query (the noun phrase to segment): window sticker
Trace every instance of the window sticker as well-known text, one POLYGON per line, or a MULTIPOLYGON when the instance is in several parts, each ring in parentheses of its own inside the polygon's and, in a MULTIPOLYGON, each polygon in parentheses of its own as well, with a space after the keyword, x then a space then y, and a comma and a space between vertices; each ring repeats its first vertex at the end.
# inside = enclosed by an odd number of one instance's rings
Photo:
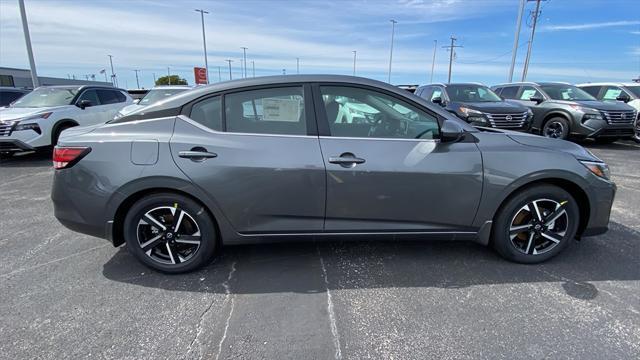
POLYGON ((534 89, 525 89, 522 94, 521 97, 522 100, 528 100, 536 94, 536 90, 534 89))
POLYGON ((300 113, 300 100, 298 99, 265 98, 263 101, 263 106, 264 120, 270 121, 299 122, 300 113))

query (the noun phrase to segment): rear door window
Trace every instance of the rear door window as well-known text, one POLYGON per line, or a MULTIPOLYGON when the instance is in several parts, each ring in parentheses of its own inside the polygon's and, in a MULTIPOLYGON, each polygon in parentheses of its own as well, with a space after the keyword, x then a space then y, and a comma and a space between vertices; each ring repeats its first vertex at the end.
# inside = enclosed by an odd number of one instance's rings
POLYGON ((300 85, 295 87, 286 87, 252 90, 229 94, 225 95, 225 116, 227 131, 232 132, 264 134, 301 135, 307 135, 307 128, 305 115, 303 89, 300 85))
POLYGON ((204 126, 213 130, 220 131, 222 130, 222 124, 221 99, 220 95, 215 97, 206 99, 194 104, 191 110, 190 117, 191 119, 204 126))

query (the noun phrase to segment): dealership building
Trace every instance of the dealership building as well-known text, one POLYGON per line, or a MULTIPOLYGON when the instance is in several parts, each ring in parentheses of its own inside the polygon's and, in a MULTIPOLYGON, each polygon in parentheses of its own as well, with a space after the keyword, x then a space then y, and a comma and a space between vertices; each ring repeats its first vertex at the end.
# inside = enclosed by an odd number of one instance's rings
MULTIPOLYGON (((33 88, 31 75, 31 71, 27 69, 10 68, 6 67, 0 67, 0 86, 4 86, 29 89, 33 88)), ((41 85, 111 85, 111 82, 96 81, 75 79, 48 77, 38 76, 40 86, 41 85)))

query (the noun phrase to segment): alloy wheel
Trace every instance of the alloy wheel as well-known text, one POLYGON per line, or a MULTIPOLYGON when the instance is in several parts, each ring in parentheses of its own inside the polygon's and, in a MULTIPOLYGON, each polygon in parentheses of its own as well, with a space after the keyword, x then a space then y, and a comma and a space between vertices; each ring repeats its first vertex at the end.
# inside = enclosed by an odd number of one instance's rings
POLYGON ((173 265, 183 263, 189 261, 197 253, 200 248, 201 242, 201 235, 199 226, 192 216, 186 211, 175 204, 174 206, 163 206, 154 208, 148 211, 139 219, 137 227, 137 237, 138 243, 145 254, 153 260, 162 264, 169 265, 173 265))
POLYGON ((555 121, 551 121, 545 125, 544 134, 545 137, 554 138, 562 138, 562 136, 564 132, 564 127, 562 123, 555 121))
POLYGON ((563 241, 570 224, 569 223, 570 219, 565 208, 567 201, 559 202, 547 199, 539 199, 530 202, 521 207, 516 213, 511 221, 509 231, 509 236, 511 243, 518 251, 528 255, 537 255, 542 254, 551 250, 563 241))
POLYGON ((637 120, 636 118, 635 127, 635 135, 634 139, 638 142, 640 142, 640 116, 639 114, 637 120))

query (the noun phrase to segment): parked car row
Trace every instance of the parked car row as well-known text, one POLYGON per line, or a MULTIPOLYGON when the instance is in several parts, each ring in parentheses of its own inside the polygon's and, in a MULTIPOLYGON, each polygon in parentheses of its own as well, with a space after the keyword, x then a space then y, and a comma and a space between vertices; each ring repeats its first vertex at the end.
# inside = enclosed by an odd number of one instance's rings
MULTIPOLYGON (((47 86, 39 87, 28 93, 20 92, 20 97, 15 97, 7 107, 0 109, 0 152, 9 154, 19 152, 36 150, 57 144, 60 134, 68 128, 80 125, 84 126, 102 124, 151 103, 159 101, 164 98, 189 89, 185 86, 163 86, 151 89, 136 105, 126 90, 107 86, 83 85, 71 86, 47 86)), ((2 94, 19 93, 18 89, 12 88, 2 90, 2 94)))
POLYGON ((583 84, 579 86, 556 82, 527 82, 502 84, 489 88, 481 84, 469 83, 433 84, 419 87, 414 93, 439 105, 472 125, 531 132, 547 137, 562 139, 577 138, 593 138, 600 142, 610 143, 620 139, 634 139, 640 142, 639 101, 640 84, 583 84))

